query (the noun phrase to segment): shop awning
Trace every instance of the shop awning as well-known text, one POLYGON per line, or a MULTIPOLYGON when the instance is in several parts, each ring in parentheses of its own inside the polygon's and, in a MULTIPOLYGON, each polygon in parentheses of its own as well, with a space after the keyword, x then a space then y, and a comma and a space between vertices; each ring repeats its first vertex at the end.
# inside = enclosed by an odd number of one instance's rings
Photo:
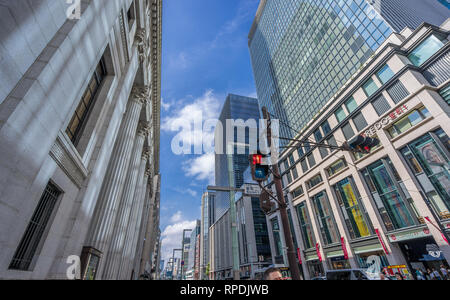
POLYGON ((359 247, 354 247, 353 249, 355 254, 359 254, 366 253, 370 252, 383 251, 383 247, 379 244, 373 244, 375 245, 371 245, 359 247))
POLYGON ((326 253, 326 257, 329 258, 339 257, 344 256, 344 252, 341 250, 337 251, 333 251, 326 253))

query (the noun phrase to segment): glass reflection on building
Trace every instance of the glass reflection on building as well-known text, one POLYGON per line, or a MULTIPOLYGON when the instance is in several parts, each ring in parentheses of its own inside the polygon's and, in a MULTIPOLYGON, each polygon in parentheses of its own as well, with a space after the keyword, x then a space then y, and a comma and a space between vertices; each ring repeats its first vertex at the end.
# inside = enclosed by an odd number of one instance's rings
POLYGON ((410 168, 418 180, 424 193, 431 203, 433 208, 437 213, 441 219, 450 219, 450 168, 448 152, 448 137, 441 128, 435 132, 426 134, 405 147, 401 151, 410 168))

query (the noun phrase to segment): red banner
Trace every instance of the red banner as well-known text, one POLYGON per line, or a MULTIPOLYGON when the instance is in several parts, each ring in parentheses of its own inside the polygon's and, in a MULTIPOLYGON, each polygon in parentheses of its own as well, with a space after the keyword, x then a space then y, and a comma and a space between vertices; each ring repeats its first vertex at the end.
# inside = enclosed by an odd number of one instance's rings
POLYGON ((345 259, 347 260, 349 259, 347 249, 346 249, 344 237, 341 237, 341 243, 344 254, 345 259))
POLYGON ((318 257, 320 262, 322 262, 322 257, 320 251, 320 247, 319 243, 316 243, 316 249, 318 257))
POLYGON ((449 241, 446 238, 442 232, 439 228, 439 227, 434 224, 430 219, 429 217, 425 217, 426 220, 440 231, 442 237, 445 242, 450 245, 449 241))
POLYGON ((302 264, 302 261, 300 252, 300 248, 297 248, 297 252, 299 264, 302 264))
POLYGON ((385 253, 388 255, 389 253, 382 238, 378 229, 375 229, 375 231, 381 244, 383 248, 385 253))

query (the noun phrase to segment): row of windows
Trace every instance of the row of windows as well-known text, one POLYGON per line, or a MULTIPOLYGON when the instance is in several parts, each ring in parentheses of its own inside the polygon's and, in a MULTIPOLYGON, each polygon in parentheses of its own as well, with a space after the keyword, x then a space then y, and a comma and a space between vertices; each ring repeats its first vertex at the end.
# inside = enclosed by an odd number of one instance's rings
MULTIPOLYGON (((443 47, 443 43, 438 37, 431 35, 415 48, 411 52, 409 56, 415 65, 421 65, 413 59, 421 57, 422 63, 443 47)), ((346 123, 340 126, 347 141, 356 135, 354 128, 360 132, 369 125, 360 111, 346 123), (354 127, 350 124, 353 123, 354 127)), ((344 104, 335 111, 334 115, 339 123, 343 122, 346 118, 356 110, 358 106, 352 95, 344 104)), ((398 103, 410 94, 398 79, 386 90, 393 102, 398 103)), ((309 144, 304 143, 303 146, 298 148, 298 154, 301 159, 302 172, 306 172, 316 164, 314 157, 310 154, 306 159, 302 159, 305 153, 308 153, 311 149, 309 144)), ((385 96, 381 95, 372 101, 371 104, 378 115, 381 116, 392 108, 385 96)), ((328 121, 325 121, 312 133, 316 142, 321 142, 323 138, 332 130, 328 121)), ((379 81, 384 84, 394 77, 394 74, 388 65, 383 65, 375 74, 379 81)), ((380 89, 371 77, 361 87, 368 98, 373 95, 380 89)), ((319 152, 322 158, 328 157, 329 152, 328 148, 319 147, 319 152)), ((330 140, 325 141, 329 145, 337 145, 333 136, 330 140)), ((298 174, 293 174, 294 176, 288 175, 288 183, 297 178, 298 174)), ((294 166, 292 153, 290 157, 290 166, 294 166)), ((285 162, 285 170, 289 170, 289 164, 285 162)), ((416 125, 412 121, 411 126, 416 125)), ((298 173, 295 169, 294 173, 298 173)))

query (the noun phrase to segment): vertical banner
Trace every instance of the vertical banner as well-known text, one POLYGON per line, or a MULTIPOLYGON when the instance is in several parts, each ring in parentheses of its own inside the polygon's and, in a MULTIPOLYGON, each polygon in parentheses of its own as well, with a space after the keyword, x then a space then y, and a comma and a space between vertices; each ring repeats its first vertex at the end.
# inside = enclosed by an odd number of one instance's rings
POLYGON ((439 227, 434 224, 429 217, 425 216, 427 217, 424 217, 426 220, 436 228, 438 229, 441 234, 442 237, 445 242, 450 245, 450 243, 442 232, 439 228, 439 227))
POLYGON ((297 248, 297 253, 299 264, 302 264, 302 261, 300 252, 300 248, 297 248))
POLYGON ((322 262, 322 258, 320 250, 320 246, 319 243, 316 243, 316 249, 318 257, 320 262, 322 262))
POLYGON ((376 233, 381 244, 383 248, 385 253, 386 253, 387 256, 389 253, 382 238, 378 229, 375 229, 376 233))
POLYGON ((341 243, 344 254, 345 259, 347 260, 349 259, 347 250, 346 248, 345 241, 344 237, 341 237, 341 243))

